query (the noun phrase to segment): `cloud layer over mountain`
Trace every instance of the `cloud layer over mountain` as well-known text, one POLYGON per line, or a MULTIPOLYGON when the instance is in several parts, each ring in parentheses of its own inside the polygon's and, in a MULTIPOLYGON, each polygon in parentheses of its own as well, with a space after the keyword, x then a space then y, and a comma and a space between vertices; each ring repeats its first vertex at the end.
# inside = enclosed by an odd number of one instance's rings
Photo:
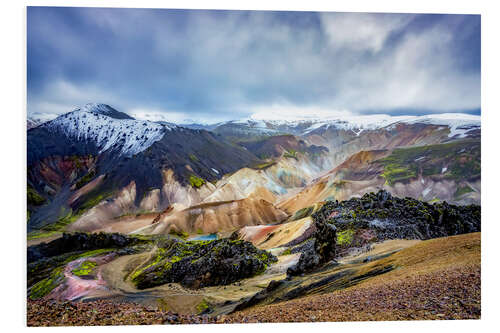
POLYGON ((107 103, 138 118, 179 122, 191 120, 209 122, 247 117, 250 113, 291 108, 299 113, 311 110, 329 110, 333 112, 407 114, 420 114, 436 112, 479 112, 480 106, 480 17, 475 15, 381 14, 292 12, 226 11, 28 7, 28 114, 63 113, 89 102, 107 103))

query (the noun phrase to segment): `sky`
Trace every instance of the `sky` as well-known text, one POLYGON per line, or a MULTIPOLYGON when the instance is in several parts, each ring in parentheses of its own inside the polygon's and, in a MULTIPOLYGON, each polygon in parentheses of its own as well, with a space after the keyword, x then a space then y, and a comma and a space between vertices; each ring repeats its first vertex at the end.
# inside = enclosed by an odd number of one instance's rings
POLYGON ((160 120, 181 123, 195 122, 212 123, 219 121, 245 118, 253 114, 292 115, 351 115, 366 114, 417 115, 448 112, 480 114, 481 27, 480 15, 385 14, 318 12, 217 11, 195 10, 42 7, 27 7, 27 116, 51 117, 68 112, 89 102, 106 103, 139 119, 160 120))

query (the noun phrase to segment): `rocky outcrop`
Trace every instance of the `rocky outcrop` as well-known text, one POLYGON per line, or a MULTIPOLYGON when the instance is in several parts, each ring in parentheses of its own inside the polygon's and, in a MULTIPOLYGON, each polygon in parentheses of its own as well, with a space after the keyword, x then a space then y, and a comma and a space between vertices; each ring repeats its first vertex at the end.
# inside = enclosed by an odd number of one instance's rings
POLYGON ((221 240, 184 242, 175 240, 168 240, 159 244, 157 250, 150 260, 135 270, 130 277, 133 283, 140 289, 144 289, 168 283, 177 282, 189 288, 198 288, 219 285, 226 285, 254 275, 264 271, 270 263, 277 261, 276 257, 265 251, 257 249, 249 241, 222 239, 221 240))
POLYGON ((363 233, 373 240, 398 239, 427 239, 481 231, 481 207, 477 205, 457 206, 442 202, 432 204, 407 197, 403 198, 394 197, 387 191, 381 190, 377 193, 368 193, 359 198, 353 198, 342 202, 334 201, 327 202, 313 217, 317 222, 333 224, 338 228, 338 245, 351 245, 357 235, 363 233))
POLYGON ((306 242, 302 248, 301 246, 302 253, 297 264, 294 265, 288 268, 287 273, 289 275, 297 275, 311 270, 335 258, 336 252, 336 232, 337 230, 335 226, 323 220, 315 220, 315 231, 312 237, 312 240, 306 242))
POLYGON ((310 239, 291 249, 292 253, 302 252, 298 263, 288 269, 287 274, 292 275, 297 275, 311 270, 335 258, 335 256, 346 254, 349 249, 367 246, 371 243, 390 239, 428 239, 481 231, 481 207, 477 205, 459 206, 449 204, 445 202, 430 204, 426 202, 410 198, 403 198, 393 197, 388 191, 380 190, 379 192, 366 194, 360 198, 354 198, 340 202, 336 201, 330 201, 326 203, 312 216, 316 230, 310 239))
POLYGON ((27 248, 27 259, 28 263, 34 262, 41 259, 60 255, 71 252, 80 251, 86 251, 98 249, 121 248, 142 242, 143 241, 138 238, 116 233, 100 233, 96 234, 76 233, 73 234, 65 233, 61 237, 48 243, 42 243, 37 245, 31 246, 27 248))

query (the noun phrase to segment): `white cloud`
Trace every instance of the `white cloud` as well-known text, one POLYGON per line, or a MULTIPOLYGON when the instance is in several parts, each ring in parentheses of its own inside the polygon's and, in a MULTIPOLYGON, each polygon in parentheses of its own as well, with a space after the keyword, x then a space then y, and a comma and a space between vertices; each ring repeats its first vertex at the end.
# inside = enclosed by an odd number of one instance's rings
POLYGON ((393 14, 389 15, 383 14, 353 13, 321 13, 320 17, 322 26, 328 36, 331 46, 335 48, 348 48, 359 51, 365 50, 369 50, 376 53, 382 49, 386 40, 392 32, 400 29, 406 25, 413 19, 413 15, 403 15, 393 14))
POLYGON ((186 119, 189 119, 188 115, 182 112, 178 112, 159 109, 153 109, 135 108, 128 111, 128 114, 137 119, 143 120, 156 121, 162 121, 174 123, 184 123, 186 119))
POLYGON ((408 108, 447 111, 472 109, 480 107, 480 73, 475 71, 461 72, 456 70, 457 56, 451 52, 452 35, 446 26, 438 25, 434 28, 420 33, 409 33, 382 58, 367 62, 356 64, 347 72, 339 86, 339 92, 335 97, 332 102, 339 105, 347 105, 356 110, 371 109, 389 109, 408 108))
POLYGON ((28 114, 55 114, 60 115, 71 111, 88 103, 94 102, 108 104, 118 108, 121 106, 120 100, 110 92, 93 85, 84 84, 78 85, 66 80, 59 79, 47 84, 43 89, 42 94, 28 94, 28 102, 27 104, 28 114))
POLYGON ((325 119, 349 117, 354 115, 351 111, 345 110, 336 110, 322 107, 312 106, 298 106, 284 103, 286 104, 273 104, 266 106, 259 106, 250 109, 252 113, 251 118, 257 120, 281 120, 279 119, 295 120, 316 119, 321 118, 325 119))
POLYGON ((217 117, 219 116, 212 116, 209 114, 195 114, 184 112, 174 111, 162 109, 154 108, 133 108, 125 112, 129 114, 136 119, 154 121, 162 121, 174 123, 179 124, 190 124, 192 123, 209 124, 215 123, 226 120, 230 120, 232 119, 217 117))
POLYGON ((461 111, 480 107, 480 72, 477 67, 463 70, 459 65, 464 49, 464 34, 478 33, 477 22, 464 16, 443 16, 423 17, 419 15, 348 13, 292 14, 265 12, 231 12, 192 11, 181 14, 170 12, 165 16, 154 10, 137 11, 96 9, 81 11, 80 30, 75 29, 62 13, 59 24, 57 14, 47 20, 41 13, 37 20, 43 21, 38 31, 33 23, 32 43, 40 49, 52 50, 54 55, 50 63, 35 63, 33 67, 44 69, 28 94, 28 112, 63 113, 90 102, 106 103, 137 118, 185 123, 193 121, 208 122, 241 118, 253 113, 284 113, 297 116, 317 113, 327 116, 335 110, 349 110, 353 113, 371 110, 389 112, 400 109, 413 109, 439 111, 461 111), (98 30, 85 28, 85 22, 98 30))

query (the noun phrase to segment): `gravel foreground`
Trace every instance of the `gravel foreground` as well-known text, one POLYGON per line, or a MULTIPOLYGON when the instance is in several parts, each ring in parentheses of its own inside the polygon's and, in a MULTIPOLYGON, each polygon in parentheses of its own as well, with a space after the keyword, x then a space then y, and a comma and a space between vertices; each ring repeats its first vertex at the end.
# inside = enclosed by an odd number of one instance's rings
POLYGON ((388 284, 351 290, 344 290, 324 295, 318 295, 253 309, 231 315, 223 321, 230 323, 251 322, 302 322, 325 321, 372 321, 462 319, 480 319, 481 310, 480 295, 480 266, 461 269, 454 269, 427 274, 388 284))
POLYGON ((109 301, 100 301, 80 303, 27 300, 27 326, 67 326, 122 325, 181 324, 292 322, 337 321, 430 320, 481 319, 481 278, 480 233, 424 241, 385 259, 398 265, 398 269, 368 280, 358 285, 331 293, 309 296, 284 302, 263 306, 258 306, 228 315, 215 317, 177 314, 131 303, 116 303, 109 301))
POLYGON ((119 325, 182 324, 287 322, 399 320, 479 319, 481 314, 480 295, 480 266, 456 269, 437 272, 386 285, 339 291, 334 293, 309 297, 252 309, 226 316, 213 317, 192 315, 183 315, 166 312, 132 303, 115 303, 104 301, 81 303, 42 301, 28 301, 28 326, 74 326, 119 325))
POLYGON ((117 303, 109 301, 97 301, 81 303, 48 301, 42 300, 28 300, 27 305, 27 326, 94 326, 125 325, 186 324, 200 324, 215 323, 217 319, 206 316, 190 315, 182 315, 164 311, 134 303, 117 303))

